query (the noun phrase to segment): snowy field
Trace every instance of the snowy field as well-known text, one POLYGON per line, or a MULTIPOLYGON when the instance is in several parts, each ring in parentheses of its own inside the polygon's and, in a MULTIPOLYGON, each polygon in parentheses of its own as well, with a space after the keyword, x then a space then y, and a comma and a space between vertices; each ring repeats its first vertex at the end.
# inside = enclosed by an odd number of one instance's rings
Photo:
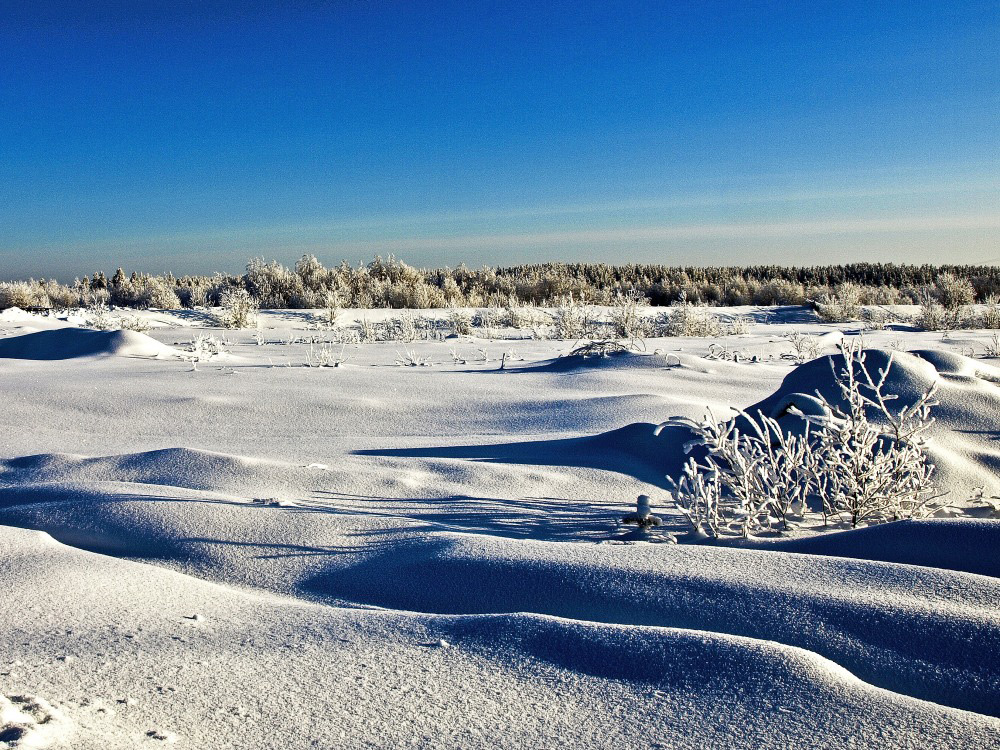
MULTIPOLYGON (((531 339, 512 329, 503 341, 463 336, 431 341, 335 344, 318 311, 262 311, 259 330, 221 331, 203 311, 139 312, 149 331, 91 331, 80 316, 59 318, 7 310, 0 317, 0 748, 403 748, 1000 748, 1000 442, 1000 361, 991 332, 922 333, 899 327, 864 333, 865 346, 896 351, 892 382, 902 397, 937 383, 930 451, 948 506, 934 518, 859 528, 805 523, 794 533, 706 542, 688 537, 686 521, 667 503, 667 479, 684 461, 682 430, 655 427, 674 418, 729 417, 740 408, 830 386, 828 363, 796 364, 788 334, 809 335, 825 356, 859 332, 859 324, 825 325, 803 308, 737 310, 757 321, 748 333, 721 338, 648 338, 640 352, 584 359, 566 356, 575 342, 531 339), (644 492, 664 525, 645 534, 620 523, 644 492)), ((337 323, 344 328, 363 315, 347 310, 337 323)), ((364 311, 369 320, 399 311, 364 311)))

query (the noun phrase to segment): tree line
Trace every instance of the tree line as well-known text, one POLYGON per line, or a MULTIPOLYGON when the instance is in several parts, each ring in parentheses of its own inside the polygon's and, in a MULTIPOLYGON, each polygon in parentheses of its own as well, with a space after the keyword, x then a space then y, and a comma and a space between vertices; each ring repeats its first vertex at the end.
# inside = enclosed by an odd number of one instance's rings
POLYGON ((672 266, 648 264, 548 263, 504 267, 419 269, 391 256, 355 266, 344 262, 327 268, 313 255, 305 255, 291 267, 261 258, 250 259, 243 274, 213 276, 129 273, 120 267, 109 277, 101 270, 67 284, 47 279, 0 282, 0 307, 77 307, 97 304, 141 308, 217 306, 226 292, 243 288, 261 308, 315 308, 335 306, 361 308, 406 308, 556 306, 570 299, 587 304, 609 304, 623 293, 640 296, 656 307, 684 301, 713 306, 764 305, 802 305, 835 296, 845 285, 854 288, 863 304, 920 304, 928 295, 958 284, 969 301, 985 302, 1000 296, 1000 267, 985 265, 915 265, 875 263, 805 266, 672 266))

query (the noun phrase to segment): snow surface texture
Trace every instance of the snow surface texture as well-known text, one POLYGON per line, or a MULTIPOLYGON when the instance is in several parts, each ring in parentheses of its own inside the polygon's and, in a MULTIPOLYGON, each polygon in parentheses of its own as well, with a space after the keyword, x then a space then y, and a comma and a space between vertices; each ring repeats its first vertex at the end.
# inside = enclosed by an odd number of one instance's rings
POLYGON ((821 335, 826 355, 849 326, 818 325, 803 311, 758 310, 754 332, 722 343, 751 355, 738 362, 707 358, 710 341, 687 339, 648 340, 647 353, 555 360, 572 342, 458 340, 405 344, 430 367, 396 367, 402 343, 348 346, 349 363, 337 368, 305 368, 309 345, 293 341, 321 311, 265 311, 262 347, 249 331, 222 333, 232 357, 193 365, 179 355, 204 323, 195 313, 143 313, 155 324, 147 334, 91 332, 50 317, 0 313, 0 377, 5 405, 0 421, 0 748, 267 747, 279 748, 712 747, 1000 747, 1000 526, 989 505, 966 502, 977 487, 989 501, 998 493, 1000 370, 960 352, 989 340, 987 334, 866 333, 868 345, 911 349, 895 355, 892 385, 904 400, 933 382, 939 384, 932 454, 961 517, 718 545, 666 544, 684 525, 663 503, 666 474, 679 468, 688 434, 671 417, 700 417, 708 405, 723 419, 731 406, 777 412, 803 392, 836 397, 828 358, 801 366, 780 359, 787 331, 821 335), (642 492, 651 495, 665 530, 645 538, 618 523, 642 492))

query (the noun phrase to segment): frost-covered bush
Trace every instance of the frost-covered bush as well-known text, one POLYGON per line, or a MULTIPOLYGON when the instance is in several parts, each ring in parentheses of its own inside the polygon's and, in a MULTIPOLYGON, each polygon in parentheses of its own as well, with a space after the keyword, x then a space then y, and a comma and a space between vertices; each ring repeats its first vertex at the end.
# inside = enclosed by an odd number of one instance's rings
POLYGON ((709 414, 703 421, 687 423, 696 436, 685 450, 701 445, 702 459, 689 458, 680 477, 674 482, 673 501, 697 534, 716 536, 726 533, 748 535, 774 528, 788 528, 793 519, 804 517, 810 500, 818 505, 825 521, 834 515, 854 526, 923 515, 936 495, 932 477, 934 469, 926 453, 926 432, 932 423, 933 386, 912 403, 894 410, 895 395, 884 392, 893 359, 875 374, 866 365, 866 355, 860 345, 842 347, 844 367, 834 374, 841 396, 838 403, 799 394, 798 399, 786 405, 785 412, 801 419, 797 430, 788 429, 774 416, 741 412, 738 418, 720 424, 709 414))
POLYGON ((140 276, 131 282, 133 295, 130 306, 142 308, 176 309, 181 307, 181 302, 173 287, 169 285, 164 279, 158 277, 140 276))
POLYGON ((227 328, 238 329, 250 327, 255 324, 258 306, 256 301, 246 289, 235 287, 231 287, 222 292, 221 299, 221 311, 218 317, 220 324, 227 328))
POLYGON ((723 326, 719 316, 711 312, 707 307, 690 303, 683 293, 680 300, 672 304, 669 312, 659 315, 654 324, 654 335, 659 336, 684 337, 715 337, 723 334, 723 326))
POLYGON ((816 336, 795 331, 785 335, 793 350, 791 356, 797 364, 801 364, 820 357, 820 339, 816 336))
POLYGON ((338 353, 329 342, 320 343, 317 347, 316 343, 310 342, 306 363, 308 367, 340 367, 348 361, 349 357, 345 356, 346 345, 342 344, 338 353))
POLYGON ((753 318, 743 315, 738 315, 726 320, 723 324, 723 333, 726 335, 742 335, 747 334, 755 327, 756 322, 753 318))
POLYGON ((985 329, 1000 329, 1000 298, 995 295, 990 295, 985 300, 976 322, 977 327, 985 329))
POLYGON ((892 362, 891 355, 885 367, 874 374, 865 365, 865 353, 859 344, 843 349, 845 364, 837 378, 844 407, 834 406, 824 400, 823 404, 832 414, 832 418, 805 417, 818 426, 817 435, 820 450, 812 454, 807 465, 816 492, 823 501, 824 516, 837 515, 849 521, 853 528, 863 521, 876 522, 917 516, 923 513, 931 500, 938 496, 932 479, 934 468, 926 453, 926 432, 933 422, 930 409, 938 403, 934 400, 935 384, 908 405, 894 410, 892 403, 899 397, 884 392, 892 362), (869 420, 869 411, 879 416, 879 423, 869 420))
POLYGON ((553 312, 553 334, 555 338, 563 340, 578 340, 587 337, 591 327, 588 312, 585 306, 571 295, 567 295, 553 312))
POLYGON ((146 320, 138 316, 123 316, 118 319, 118 324, 121 330, 128 330, 143 333, 149 331, 151 327, 150 323, 146 320))
POLYGON ((634 289, 628 292, 618 292, 613 298, 610 313, 610 320, 613 337, 624 339, 638 339, 648 335, 648 327, 646 321, 641 312, 641 307, 649 304, 649 300, 634 289))
POLYGON ((472 334, 472 317, 467 310, 455 307, 451 307, 448 313, 448 323, 453 334, 461 336, 472 334))
POLYGON ((515 303, 508 304, 507 312, 511 328, 522 330, 531 330, 539 328, 548 321, 548 317, 533 304, 529 304, 519 305, 515 303))
POLYGON ((87 308, 84 317, 86 322, 86 326, 93 329, 106 331, 117 329, 117 321, 115 317, 111 315, 109 308, 105 303, 101 302, 92 305, 87 308))
POLYGON ((788 529, 789 517, 796 509, 801 516, 810 485, 808 476, 802 469, 805 455, 811 448, 808 430, 801 436, 784 431, 776 419, 760 414, 756 418, 741 412, 748 430, 741 433, 736 419, 720 424, 710 414, 693 428, 698 438, 695 442, 707 450, 707 458, 700 464, 693 458, 689 459, 680 480, 675 483, 675 504, 690 522, 696 533, 717 536, 724 531, 737 531, 744 537, 778 526, 788 529))
POLYGON ((393 329, 390 335, 392 339, 408 343, 418 339, 418 329, 415 317, 412 313, 407 312, 395 319, 389 322, 393 329))
POLYGON ((0 282, 0 310, 12 307, 24 308, 31 307, 49 307, 49 299, 43 288, 36 282, 32 281, 26 282, 0 282))
POLYGON ((861 319, 865 324, 865 328, 869 330, 885 330, 895 319, 893 315, 887 310, 881 307, 864 307, 861 312, 861 319))
POLYGON ((224 343, 221 340, 214 336, 203 334, 198 334, 189 345, 187 350, 186 359, 192 363, 193 370, 197 371, 197 366, 200 361, 207 361, 225 353, 224 343))
POLYGON ((837 285, 832 293, 822 295, 815 303, 816 312, 824 322, 848 322, 860 320, 862 312, 862 288, 855 284, 847 282, 837 285))
POLYGON ((339 291, 328 291, 324 296, 325 320, 326 325, 332 328, 336 325, 342 306, 342 297, 339 291))
POLYGON ((490 306, 476 311, 472 318, 472 325, 476 327, 491 331, 497 328, 509 326, 509 313, 507 309, 499 306, 490 306))
POLYGON ((964 325, 966 314, 966 308, 962 307, 949 309, 936 300, 930 291, 925 289, 920 294, 920 308, 914 321, 915 325, 924 330, 929 331, 954 330, 960 328, 964 325))
POLYGON ((377 340, 377 329, 374 322, 366 318, 361 318, 358 322, 358 333, 359 341, 365 343, 373 342, 377 340))
POLYGON ((151 329, 149 322, 137 316, 131 316, 113 315, 105 304, 94 304, 86 309, 85 318, 87 327, 102 331, 129 330, 143 333, 151 329))
POLYGON ((975 299, 975 289, 968 279, 958 277, 948 272, 939 274, 935 282, 935 295, 940 303, 948 310, 954 310, 973 303, 975 299))
POLYGON ((806 301, 805 293, 802 284, 779 279, 762 284, 753 294, 753 304, 760 305, 804 305, 806 301))

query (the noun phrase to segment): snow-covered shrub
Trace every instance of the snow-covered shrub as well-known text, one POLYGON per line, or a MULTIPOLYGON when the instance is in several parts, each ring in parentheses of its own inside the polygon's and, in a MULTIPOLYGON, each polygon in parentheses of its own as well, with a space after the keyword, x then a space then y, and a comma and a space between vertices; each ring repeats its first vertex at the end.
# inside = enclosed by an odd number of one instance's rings
POLYGON ((842 346, 843 368, 833 373, 841 395, 839 403, 804 395, 786 405, 784 412, 800 419, 798 431, 782 426, 778 416, 741 412, 738 418, 720 424, 710 414, 700 422, 687 422, 696 438, 684 448, 689 451, 699 445, 705 457, 689 459, 680 478, 674 482, 673 501, 697 534, 739 533, 745 536, 777 527, 788 528, 792 519, 803 517, 810 499, 820 506, 824 521, 835 515, 852 525, 920 516, 930 510, 929 504, 937 496, 932 476, 934 469, 926 453, 926 431, 933 422, 934 386, 922 394, 912 403, 895 410, 892 403, 897 397, 884 391, 893 359, 874 375, 866 365, 866 355, 860 344, 842 346))
POLYGON ((509 325, 509 313, 505 308, 494 306, 478 309, 472 319, 472 325, 476 327, 484 329, 487 333, 487 337, 491 337, 491 332, 495 329, 509 325))
POLYGON ((975 299, 975 289, 970 281, 965 278, 960 278, 951 273, 946 272, 938 275, 935 281, 935 295, 940 303, 948 310, 954 310, 972 304, 975 299))
POLYGON ((121 316, 118 320, 118 327, 122 330, 128 330, 143 333, 151 329, 149 322, 137 316, 121 316))
POLYGON ((706 307, 688 302, 686 295, 682 293, 680 300, 672 304, 670 312, 659 315, 655 324, 655 332, 657 336, 688 337, 716 337, 724 334, 723 326, 719 316, 713 313, 706 307))
POLYGON ((802 284, 786 280, 778 279, 763 284, 754 292, 752 302, 756 305, 802 305, 806 302, 805 294, 802 284))
POLYGON ((142 308, 176 309, 181 307, 181 302, 173 287, 160 277, 153 277, 142 275, 133 282, 134 292, 134 306, 142 308))
POLYGON ((105 303, 97 303, 89 306, 86 310, 84 315, 87 327, 101 331, 128 330, 143 333, 150 330, 151 326, 149 322, 138 316, 113 315, 105 303))
POLYGON ((86 291, 79 280, 75 281, 72 287, 61 284, 54 280, 49 280, 43 283, 43 289, 52 307, 66 310, 79 307, 85 304, 86 291))
POLYGON ((107 304, 101 302, 93 304, 87 308, 84 317, 86 322, 86 326, 93 329, 105 331, 117 329, 117 320, 111 314, 107 304))
POLYGON ((785 335, 785 337, 793 348, 792 357, 798 365, 817 358, 820 356, 820 339, 816 336, 805 334, 796 331, 785 335))
POLYGON ((855 284, 847 282, 837 285, 832 293, 822 295, 815 303, 816 312, 823 321, 836 323, 856 321, 861 318, 862 308, 862 288, 855 284))
POLYGON ((965 307, 947 308, 938 301, 929 290, 923 289, 920 295, 920 309, 914 321, 915 325, 926 331, 942 331, 953 330, 963 327, 965 315, 965 307))
POLYGON ((204 307, 209 305, 209 296, 213 285, 212 280, 203 278, 187 278, 178 283, 174 291, 177 295, 182 306, 188 308, 204 307))
POLYGON ((1000 358, 1000 336, 996 333, 994 333, 991 340, 985 344, 984 351, 984 356, 988 358, 1000 358))
POLYGON ((977 327, 985 329, 1000 329, 1000 298, 995 295, 990 295, 985 300, 976 322, 977 327))
POLYGON ((375 323, 366 318, 361 318, 358 322, 358 333, 360 342, 369 343, 377 340, 377 331, 375 323))
POLYGON ((342 306, 342 299, 340 291, 334 290, 326 293, 324 297, 325 319, 326 326, 334 327, 340 314, 342 306))
POLYGON ((430 366, 431 362, 428 358, 418 354, 414 351, 409 349, 404 349, 402 354, 397 351, 396 366, 417 367, 430 366))
POLYGON ((812 458, 815 490, 824 503, 824 515, 836 514, 850 521, 852 527, 863 521, 876 522, 920 515, 937 493, 932 478, 934 467, 926 453, 926 432, 933 422, 930 409, 936 405, 934 384, 911 404, 895 410, 891 404, 899 397, 884 392, 892 362, 891 355, 885 367, 874 374, 865 366, 866 356, 860 342, 842 348, 845 365, 836 377, 844 406, 832 405, 823 398, 823 404, 833 414, 829 419, 805 418, 818 425, 819 450, 812 458), (869 419, 869 413, 877 415, 878 423, 869 419))
POLYGON ((335 352, 331 344, 326 342, 322 343, 317 347, 314 343, 310 342, 309 349, 307 353, 307 367, 339 367, 348 361, 349 358, 345 356, 345 345, 341 345, 340 352, 335 352))
POLYGON ((631 340, 641 338, 648 334, 648 329, 644 318, 641 313, 641 306, 648 305, 650 301, 634 289, 628 292, 618 292, 613 299, 610 314, 610 320, 613 335, 618 338, 631 340))
POLYGON ((726 320, 723 324, 723 331, 725 335, 741 335, 748 334, 755 326, 756 322, 753 318, 743 315, 739 315, 726 320))
POLYGON ((555 309, 553 315, 554 337, 563 340, 577 340, 586 337, 588 332, 588 316, 584 305, 578 300, 574 299, 571 295, 567 295, 555 309))
POLYGON ((736 419, 720 424, 709 414, 702 422, 691 425, 697 437, 693 444, 703 445, 708 454, 703 465, 690 458, 681 481, 675 484, 675 504, 689 520, 699 508, 715 516, 714 531, 692 524, 696 532, 718 536, 720 530, 737 531, 744 537, 779 525, 783 529, 788 528, 790 515, 795 511, 802 516, 811 478, 802 469, 805 454, 811 449, 808 424, 802 435, 786 432, 776 419, 760 414, 755 418, 741 411, 746 430, 741 432, 736 419), (718 490, 718 496, 709 498, 704 495, 710 489, 718 490), (706 472, 707 478, 700 481, 695 475, 700 471, 706 472))
POLYGON ((43 288, 35 281, 25 282, 17 282, 0 282, 0 309, 5 309, 11 307, 25 308, 32 307, 49 307, 49 299, 43 288))
POLYGON ((885 330, 894 319, 893 315, 883 307, 864 307, 861 312, 861 319, 865 324, 865 328, 869 330, 885 330))
POLYGON ((448 313, 448 323, 454 335, 470 335, 472 331, 472 318, 468 311, 457 307, 451 307, 448 313))
POLYGON ((247 290, 239 287, 231 287, 223 291, 221 298, 221 313, 218 317, 220 324, 227 328, 240 329, 249 327, 255 323, 258 307, 256 302, 247 290))
POLYGON ((210 360, 215 357, 225 353, 224 345, 222 341, 214 336, 203 334, 198 334, 188 346, 186 358, 192 362, 193 370, 197 371, 197 362, 210 360))
POLYGON ((389 321, 392 327, 392 331, 390 335, 392 339, 408 343, 418 339, 418 329, 415 317, 411 312, 406 311, 400 317, 389 321))
POLYGON ((507 307, 508 316, 511 327, 518 330, 531 329, 536 329, 543 325, 548 319, 537 307, 532 304, 518 305, 512 304, 507 307))
POLYGON ((693 458, 688 460, 684 467, 680 478, 674 485, 675 489, 672 497, 675 507, 687 520, 696 536, 705 537, 718 537, 722 534, 724 526, 727 522, 728 510, 723 504, 723 493, 714 463, 710 466, 699 465, 693 458))

